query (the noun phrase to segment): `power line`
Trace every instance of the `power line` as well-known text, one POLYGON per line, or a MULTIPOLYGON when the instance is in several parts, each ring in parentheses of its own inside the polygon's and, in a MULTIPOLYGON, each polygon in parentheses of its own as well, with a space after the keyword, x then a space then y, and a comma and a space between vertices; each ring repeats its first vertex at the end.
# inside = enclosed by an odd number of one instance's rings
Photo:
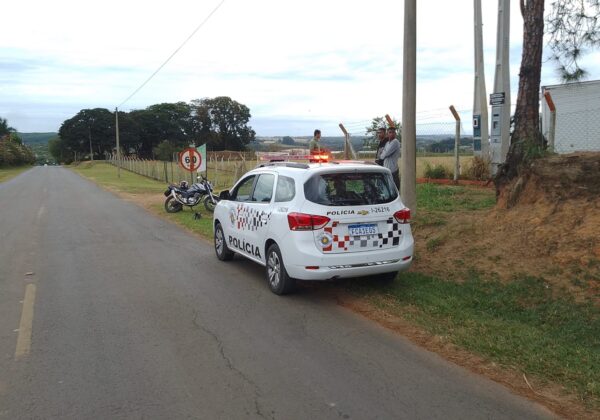
POLYGON ((221 6, 226 0, 222 0, 210 13, 195 29, 183 42, 149 77, 130 95, 120 104, 116 107, 119 108, 135 95, 166 65, 181 49, 204 25, 221 6))

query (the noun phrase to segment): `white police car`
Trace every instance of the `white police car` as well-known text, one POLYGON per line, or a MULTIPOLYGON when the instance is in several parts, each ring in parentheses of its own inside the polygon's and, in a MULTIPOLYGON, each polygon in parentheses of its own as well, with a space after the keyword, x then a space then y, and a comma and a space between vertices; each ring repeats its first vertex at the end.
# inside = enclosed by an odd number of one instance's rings
POLYGON ((271 290, 277 294, 286 294, 293 290, 296 280, 325 280, 343 277, 372 276, 393 279, 399 271, 407 270, 412 261, 414 242, 410 226, 410 210, 403 205, 389 170, 375 165, 357 162, 339 162, 308 164, 285 162, 263 164, 244 175, 230 191, 223 191, 214 212, 214 241, 217 258, 224 261, 229 260, 237 253, 266 267, 266 276, 271 290))

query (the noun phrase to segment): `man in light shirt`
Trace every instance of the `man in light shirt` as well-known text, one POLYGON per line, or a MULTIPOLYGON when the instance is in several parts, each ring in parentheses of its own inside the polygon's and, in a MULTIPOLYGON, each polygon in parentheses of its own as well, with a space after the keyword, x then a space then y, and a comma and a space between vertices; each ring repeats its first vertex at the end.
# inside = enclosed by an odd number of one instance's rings
POLYGON ((383 166, 389 169, 392 173, 393 178, 397 188, 400 189, 400 181, 398 161, 401 151, 401 146, 399 140, 397 139, 395 127, 392 126, 387 129, 387 136, 388 140, 385 144, 379 155, 379 159, 383 161, 383 166))

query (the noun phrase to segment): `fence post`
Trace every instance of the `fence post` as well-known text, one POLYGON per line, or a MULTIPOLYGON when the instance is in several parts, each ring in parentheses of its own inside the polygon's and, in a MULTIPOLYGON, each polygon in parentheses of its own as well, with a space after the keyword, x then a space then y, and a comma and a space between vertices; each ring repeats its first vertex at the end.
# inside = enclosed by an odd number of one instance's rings
POLYGON ((218 162, 218 158, 215 154, 211 157, 213 158, 214 166, 214 182, 215 188, 218 184, 218 177, 219 173, 218 162))
POLYGON ((450 110, 454 117, 456 121, 455 140, 455 148, 454 153, 455 157, 454 176, 453 180, 456 185, 458 182, 460 168, 459 159, 460 132, 460 117, 452 104, 450 110))
POLYGON ((544 97, 551 113, 550 125, 549 130, 548 147, 551 152, 554 152, 555 148, 555 139, 556 117, 556 108, 549 91, 544 92, 544 97))
POLYGON ((349 149, 348 145, 349 141, 349 134, 342 123, 339 123, 339 126, 341 130, 344 134, 345 138, 344 145, 344 158, 345 160, 349 160, 349 149))

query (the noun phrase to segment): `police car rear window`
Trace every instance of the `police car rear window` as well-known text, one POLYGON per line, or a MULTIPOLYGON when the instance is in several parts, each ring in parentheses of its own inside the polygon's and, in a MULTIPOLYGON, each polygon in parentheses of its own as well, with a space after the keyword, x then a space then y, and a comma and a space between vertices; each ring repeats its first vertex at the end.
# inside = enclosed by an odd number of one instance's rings
POLYGON ((337 172, 328 174, 316 174, 309 178, 304 185, 304 191, 306 199, 314 203, 329 206, 348 206, 380 204, 388 203, 396 199, 398 194, 390 174, 381 172, 364 172, 342 173, 337 172))

